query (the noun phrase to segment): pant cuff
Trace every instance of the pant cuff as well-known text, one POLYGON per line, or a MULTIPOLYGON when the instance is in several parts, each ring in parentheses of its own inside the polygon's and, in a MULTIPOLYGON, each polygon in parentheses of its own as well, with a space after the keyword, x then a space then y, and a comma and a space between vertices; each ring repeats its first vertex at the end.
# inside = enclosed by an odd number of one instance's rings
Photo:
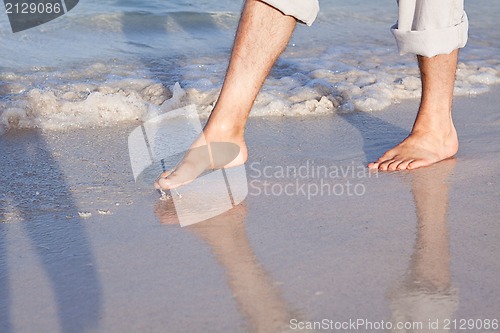
POLYGON ((440 54, 448 54, 458 48, 462 48, 466 45, 468 36, 468 21, 467 16, 464 12, 461 22, 457 25, 443 29, 435 30, 411 31, 400 31, 397 24, 390 28, 396 39, 397 44, 401 55, 408 53, 411 53, 427 57, 431 57, 440 54))
POLYGON ((319 10, 319 4, 318 0, 259 0, 268 4, 273 7, 280 11, 284 14, 293 17, 299 21, 311 26, 315 20, 318 14, 319 10))

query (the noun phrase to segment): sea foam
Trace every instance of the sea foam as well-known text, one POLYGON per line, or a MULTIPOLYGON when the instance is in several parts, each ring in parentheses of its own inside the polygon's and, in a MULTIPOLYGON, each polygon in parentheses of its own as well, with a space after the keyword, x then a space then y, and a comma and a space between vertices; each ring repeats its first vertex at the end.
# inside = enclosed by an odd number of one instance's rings
MULTIPOLYGON (((201 117, 207 117, 216 103, 224 77, 232 41, 237 24, 239 7, 228 1, 219 2, 217 10, 211 3, 200 2, 199 9, 181 1, 168 2, 153 1, 146 6, 118 1, 115 5, 89 0, 87 5, 73 11, 64 18, 18 34, 9 33, 7 27, 0 24, 0 34, 4 47, 0 51, 4 66, 0 71, 0 132, 18 128, 39 128, 47 130, 109 126, 123 122, 137 122, 146 120, 152 116, 194 103, 201 117)), ((304 116, 356 111, 375 112, 401 100, 419 98, 421 87, 415 57, 411 55, 400 56, 388 28, 393 22, 396 7, 360 0, 363 6, 338 1, 322 4, 322 11, 312 27, 299 26, 289 46, 272 70, 252 109, 251 116, 304 116)), ((455 96, 474 96, 488 91, 490 86, 500 83, 500 46, 495 24, 500 5, 492 4, 487 14, 480 7, 484 0, 468 5, 471 27, 469 45, 460 52, 455 89, 455 96)))

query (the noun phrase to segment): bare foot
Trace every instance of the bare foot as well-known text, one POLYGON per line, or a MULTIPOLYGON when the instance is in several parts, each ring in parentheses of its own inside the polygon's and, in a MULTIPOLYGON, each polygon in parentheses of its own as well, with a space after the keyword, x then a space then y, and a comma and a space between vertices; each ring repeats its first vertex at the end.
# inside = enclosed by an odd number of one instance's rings
POLYGON ((184 156, 180 163, 172 170, 161 174, 155 183, 156 188, 165 190, 174 189, 191 182, 206 171, 216 169, 236 167, 242 165, 246 162, 248 155, 247 148, 242 133, 227 130, 223 127, 218 127, 207 125, 203 133, 191 146, 184 156))
POLYGON ((458 58, 458 49, 448 54, 442 54, 431 57, 417 56, 421 75, 422 87, 422 93, 419 111, 411 133, 404 141, 394 148, 388 151, 374 163, 370 163, 367 167, 384 171, 407 170, 428 166, 453 156, 458 151, 458 137, 451 116, 455 77, 458 58))
POLYGON ((419 129, 416 125, 409 136, 397 146, 387 152, 375 162, 368 165, 369 169, 377 169, 383 171, 410 170, 431 165, 454 156, 458 150, 458 138, 455 128, 452 123, 448 131, 429 130, 419 129))

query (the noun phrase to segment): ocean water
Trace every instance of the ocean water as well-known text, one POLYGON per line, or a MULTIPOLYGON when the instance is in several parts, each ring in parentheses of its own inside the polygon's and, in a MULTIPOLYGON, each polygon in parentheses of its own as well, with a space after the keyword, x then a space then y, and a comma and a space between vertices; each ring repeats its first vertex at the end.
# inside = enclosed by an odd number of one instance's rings
MULTIPOLYGON (((47 130, 109 126, 121 122, 141 121, 158 112, 167 112, 181 106, 196 104, 201 115, 208 116, 218 96, 243 1, 175 0, 164 1, 154 0, 143 2, 128 0, 105 1, 84 0, 68 14, 41 26, 15 34, 11 32, 6 15, 0 15, 0 58, 0 133, 18 128, 39 128, 47 130)), ((252 111, 251 116, 284 115, 288 116, 357 111, 377 111, 404 99, 419 97, 420 85, 414 55, 400 56, 389 28, 396 20, 397 10, 395 1, 350 0, 323 0, 321 13, 312 28, 299 25, 289 46, 272 71, 252 111)), ((465 2, 470 22, 469 45, 461 51, 455 95, 475 95, 488 91, 491 85, 500 83, 500 31, 496 25, 500 14, 500 1, 477 0, 465 2)))

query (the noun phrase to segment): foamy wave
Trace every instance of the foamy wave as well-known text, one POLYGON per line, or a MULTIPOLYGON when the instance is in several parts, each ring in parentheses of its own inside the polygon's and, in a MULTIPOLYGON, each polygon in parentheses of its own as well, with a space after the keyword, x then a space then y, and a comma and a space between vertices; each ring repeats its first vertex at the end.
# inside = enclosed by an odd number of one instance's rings
MULTIPOLYGON (((277 115, 288 116, 329 113, 333 112, 372 111, 380 111, 400 100, 419 98, 421 93, 421 85, 417 68, 395 68, 387 67, 377 70, 369 69, 365 70, 357 69, 352 69, 344 71, 335 71, 323 69, 311 71, 308 75, 296 74, 276 79, 271 78, 267 81, 267 86, 259 96, 251 114, 257 116, 277 115)), ((455 96, 468 96, 480 94, 489 91, 489 85, 500 83, 500 66, 492 67, 487 67, 461 63, 458 67, 455 91, 455 96)))
MULTIPOLYGON (((113 65, 98 63, 78 70, 68 69, 62 71, 51 68, 33 68, 23 73, 1 73, 0 80, 0 131, 16 128, 39 128, 49 130, 106 126, 128 121, 142 121, 153 115, 191 104, 196 104, 201 116, 209 116, 217 99, 225 68, 224 55, 216 59, 210 58, 188 59, 175 65, 179 72, 171 75, 179 79, 177 83, 169 85, 148 77, 154 77, 153 73, 161 73, 162 67, 144 70, 133 64, 113 65)), ((411 59, 392 67, 379 60, 390 55, 373 52, 365 57, 363 62, 327 51, 316 56, 317 62, 310 61, 310 57, 285 57, 280 60, 268 79, 253 108, 251 116, 298 116, 357 111, 379 111, 399 100, 419 97, 421 88, 418 70, 411 59)), ((473 59, 458 65, 455 95, 475 95, 488 91, 490 85, 500 83, 500 62, 473 59)))
POLYGON ((35 88, 26 91, 21 98, 1 102, 0 124, 4 129, 15 128, 39 128, 53 130, 102 126, 108 126, 125 121, 142 120, 149 112, 158 112, 160 106, 168 99, 173 97, 171 92, 160 83, 149 80, 122 80, 103 85, 91 84, 72 84, 43 89, 35 88))

